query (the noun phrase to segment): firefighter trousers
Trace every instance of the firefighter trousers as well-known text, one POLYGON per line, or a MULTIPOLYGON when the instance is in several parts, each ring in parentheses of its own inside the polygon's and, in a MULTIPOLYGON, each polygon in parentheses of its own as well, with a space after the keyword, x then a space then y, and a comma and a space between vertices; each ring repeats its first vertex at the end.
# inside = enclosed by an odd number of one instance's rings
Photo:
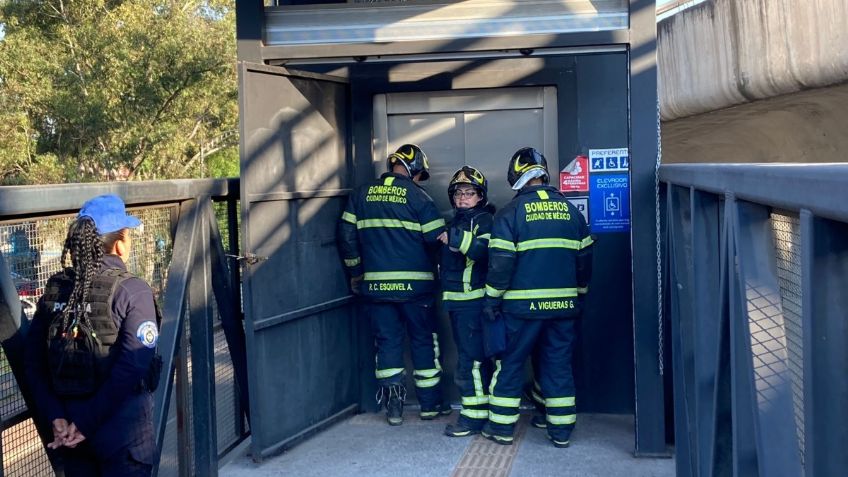
POLYGON ((442 401, 440 382, 442 374, 438 337, 433 302, 430 300, 410 302, 371 302, 368 307, 376 348, 376 378, 380 386, 389 386, 403 383, 405 374, 404 351, 405 328, 409 333, 413 366, 413 374, 418 400, 422 411, 435 410, 441 405, 442 401))
POLYGON ((485 357, 483 346, 482 307, 473 307, 468 309, 451 311, 450 315, 454 338, 457 346, 457 366, 454 380, 458 388, 461 397, 462 409, 457 422, 467 428, 481 430, 488 418, 488 387, 490 382, 492 370, 491 360, 485 357))
POLYGON ((503 314, 507 330, 507 349, 495 363, 495 369, 490 388, 488 433, 511 440, 515 425, 519 418, 519 409, 525 377, 524 363, 534 351, 534 347, 538 347, 536 378, 539 382, 545 404, 548 435, 556 441, 567 441, 576 422, 575 391, 572 370, 572 355, 575 338, 575 319, 549 319, 543 320, 521 319, 508 314, 503 314))

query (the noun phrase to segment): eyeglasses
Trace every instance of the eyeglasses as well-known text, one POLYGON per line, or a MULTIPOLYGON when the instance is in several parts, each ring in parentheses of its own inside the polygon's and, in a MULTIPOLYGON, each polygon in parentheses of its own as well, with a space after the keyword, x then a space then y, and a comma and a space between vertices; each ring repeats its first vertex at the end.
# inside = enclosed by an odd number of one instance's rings
POLYGON ((453 193, 453 198, 457 199, 462 198, 471 198, 476 196, 477 192, 472 190, 468 191, 464 191, 458 190, 453 193))

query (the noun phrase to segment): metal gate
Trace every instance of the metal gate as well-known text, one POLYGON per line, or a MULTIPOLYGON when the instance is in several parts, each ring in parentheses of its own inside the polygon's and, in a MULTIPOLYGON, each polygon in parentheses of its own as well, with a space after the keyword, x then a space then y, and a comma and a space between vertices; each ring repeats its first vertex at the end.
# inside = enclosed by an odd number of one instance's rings
POLYGON ((294 443, 328 422, 355 410, 359 401, 358 328, 335 240, 335 227, 347 196, 351 175, 349 137, 349 87, 344 79, 245 62, 240 64, 241 189, 245 327, 247 347, 253 459, 257 461, 294 443))

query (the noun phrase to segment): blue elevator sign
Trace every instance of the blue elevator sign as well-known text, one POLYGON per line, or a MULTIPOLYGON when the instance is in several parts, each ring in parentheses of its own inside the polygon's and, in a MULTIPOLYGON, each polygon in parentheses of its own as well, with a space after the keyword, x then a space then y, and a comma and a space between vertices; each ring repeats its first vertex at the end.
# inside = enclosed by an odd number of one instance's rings
POLYGON ((602 174, 591 174, 590 179, 590 188, 589 207, 590 227, 592 233, 621 232, 630 231, 629 174, 625 173, 604 173, 602 174))

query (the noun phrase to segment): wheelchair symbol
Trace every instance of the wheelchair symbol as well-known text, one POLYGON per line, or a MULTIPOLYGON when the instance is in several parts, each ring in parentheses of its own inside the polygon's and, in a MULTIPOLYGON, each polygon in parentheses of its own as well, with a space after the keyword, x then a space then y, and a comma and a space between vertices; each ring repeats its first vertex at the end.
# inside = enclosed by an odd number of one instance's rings
POLYGON ((611 215, 616 215, 616 213, 620 212, 620 198, 615 196, 611 192, 610 196, 605 198, 605 214, 608 213, 611 215))

